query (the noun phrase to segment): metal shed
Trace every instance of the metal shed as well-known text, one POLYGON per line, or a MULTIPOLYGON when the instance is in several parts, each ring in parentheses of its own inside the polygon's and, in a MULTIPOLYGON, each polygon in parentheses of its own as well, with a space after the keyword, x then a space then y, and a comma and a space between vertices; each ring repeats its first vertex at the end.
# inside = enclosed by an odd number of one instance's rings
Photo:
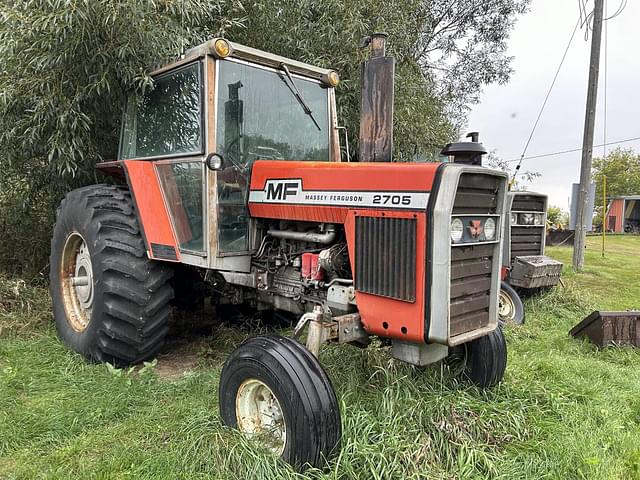
POLYGON ((606 221, 607 231, 618 233, 640 233, 640 195, 634 195, 632 196, 622 196, 611 199, 607 208, 606 221))

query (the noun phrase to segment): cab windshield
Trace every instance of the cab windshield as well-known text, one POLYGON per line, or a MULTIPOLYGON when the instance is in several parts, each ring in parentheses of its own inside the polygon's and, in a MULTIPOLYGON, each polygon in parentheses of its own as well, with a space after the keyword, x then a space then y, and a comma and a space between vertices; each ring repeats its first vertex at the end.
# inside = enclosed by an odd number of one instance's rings
POLYGON ((228 253, 246 251, 248 247, 248 217, 246 198, 251 165, 257 159, 270 160, 329 161, 329 104, 328 89, 318 82, 296 76, 289 77, 285 70, 271 69, 228 60, 219 62, 217 91, 216 152, 224 158, 223 169, 218 173, 219 245, 220 251, 228 253), (300 101, 296 96, 296 90, 301 95, 300 101))
POLYGON ((218 92, 217 152, 234 164, 243 167, 257 159, 308 160, 328 161, 329 157, 328 92, 324 86, 312 80, 294 77, 294 86, 284 72, 230 61, 220 61, 218 92), (293 93, 297 88, 312 113, 308 115, 293 93))

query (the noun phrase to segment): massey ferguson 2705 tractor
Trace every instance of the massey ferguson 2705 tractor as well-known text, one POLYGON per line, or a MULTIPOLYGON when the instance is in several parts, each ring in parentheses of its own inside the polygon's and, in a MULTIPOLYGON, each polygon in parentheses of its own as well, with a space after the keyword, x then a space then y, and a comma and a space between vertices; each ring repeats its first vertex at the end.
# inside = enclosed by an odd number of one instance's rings
POLYGON ((189 283, 171 281, 176 271, 190 268, 200 276, 215 304, 293 313, 298 320, 290 336, 255 336, 242 344, 226 360, 218 387, 221 419, 295 466, 320 465, 339 448, 341 433, 340 409, 331 384, 317 358, 325 341, 366 346, 372 337, 384 338, 394 358, 419 366, 443 360, 462 377, 484 388, 500 382, 506 366, 506 348, 498 317, 506 179, 505 173, 456 163, 392 163, 393 58, 384 55, 385 35, 375 34, 365 40, 373 55, 364 63, 359 162, 341 162, 340 133, 334 92, 339 76, 334 72, 217 38, 191 49, 180 59, 153 71, 154 86, 141 97, 131 98, 124 114, 118 160, 96 165, 113 179, 110 184, 88 186, 68 193, 58 210, 51 252, 51 289, 57 330, 62 340, 89 360, 127 366, 152 357, 162 349, 177 292, 189 292, 189 283))

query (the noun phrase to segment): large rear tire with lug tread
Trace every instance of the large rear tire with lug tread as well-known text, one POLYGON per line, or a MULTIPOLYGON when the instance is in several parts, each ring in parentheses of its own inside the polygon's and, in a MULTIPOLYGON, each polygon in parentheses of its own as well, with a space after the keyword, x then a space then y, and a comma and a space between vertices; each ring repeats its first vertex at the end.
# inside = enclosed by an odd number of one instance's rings
POLYGON ((521 298, 516 290, 506 282, 502 282, 500 288, 498 306, 499 321, 503 324, 511 324, 522 325, 525 320, 525 312, 523 303, 521 298))
POLYGON ((503 379, 507 361, 507 347, 502 329, 499 325, 495 330, 486 335, 450 349, 449 356, 445 359, 445 363, 453 374, 459 376, 481 388, 490 388, 496 385, 503 379))
POLYGON ((338 450, 341 433, 341 424, 338 402, 330 381, 317 359, 301 344, 292 339, 274 335, 251 338, 238 347, 230 356, 222 370, 219 389, 219 399, 221 416, 226 425, 238 429, 249 438, 257 441, 264 447, 299 469, 309 466, 322 467, 330 456, 338 450))
POLYGON ((50 285, 56 329, 62 341, 91 361, 112 363, 121 366, 138 363, 154 356, 163 345, 171 313, 170 301, 173 297, 173 291, 169 283, 173 269, 168 265, 148 259, 130 193, 125 187, 104 185, 93 185, 72 191, 63 199, 58 210, 51 245, 50 270, 50 285))

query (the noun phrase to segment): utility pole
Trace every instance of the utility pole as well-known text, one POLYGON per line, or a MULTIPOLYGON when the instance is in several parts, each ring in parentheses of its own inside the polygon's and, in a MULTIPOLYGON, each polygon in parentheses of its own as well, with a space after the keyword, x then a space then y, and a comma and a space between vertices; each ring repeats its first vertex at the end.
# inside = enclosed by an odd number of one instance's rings
POLYGON ((602 175, 603 205, 602 237, 602 258, 605 258, 605 249, 606 227, 606 215, 607 211, 606 194, 606 175, 602 175))
POLYGON ((578 199, 576 225, 573 256, 573 270, 581 270, 584 265, 584 252, 586 240, 586 225, 589 217, 593 212, 588 211, 588 202, 591 179, 593 145, 599 69, 604 0, 594 0, 594 14, 590 61, 589 78, 585 118, 580 177, 580 185, 578 199))

